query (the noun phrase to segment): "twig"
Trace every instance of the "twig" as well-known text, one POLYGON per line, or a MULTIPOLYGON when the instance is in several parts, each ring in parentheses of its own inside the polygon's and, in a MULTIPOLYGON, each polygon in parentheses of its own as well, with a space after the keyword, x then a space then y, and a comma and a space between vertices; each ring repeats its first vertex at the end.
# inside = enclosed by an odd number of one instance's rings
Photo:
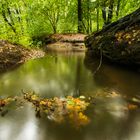
POLYGON ((94 72, 93 75, 95 75, 99 70, 102 64, 102 57, 103 59, 102 53, 102 49, 100 47, 100 60, 99 64, 97 68, 94 72))

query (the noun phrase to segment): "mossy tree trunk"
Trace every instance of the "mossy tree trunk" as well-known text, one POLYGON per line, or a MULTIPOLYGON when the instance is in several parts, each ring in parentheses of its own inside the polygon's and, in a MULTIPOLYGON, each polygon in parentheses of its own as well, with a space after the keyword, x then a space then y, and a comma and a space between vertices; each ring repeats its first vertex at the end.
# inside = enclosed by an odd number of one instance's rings
POLYGON ((130 65, 140 65, 140 8, 138 9, 132 13, 120 19, 119 20, 108 25, 100 31, 98 32, 96 32, 89 36, 85 39, 85 43, 88 49, 93 51, 93 53, 99 55, 101 50, 103 55, 103 56, 114 62, 130 65))

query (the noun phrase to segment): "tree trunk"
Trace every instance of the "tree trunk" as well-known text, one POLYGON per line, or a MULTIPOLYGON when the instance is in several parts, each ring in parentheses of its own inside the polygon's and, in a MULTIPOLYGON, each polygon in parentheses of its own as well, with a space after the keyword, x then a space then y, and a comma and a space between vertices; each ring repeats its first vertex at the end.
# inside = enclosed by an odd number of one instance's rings
POLYGON ((114 4, 114 0, 110 0, 109 8, 108 13, 107 25, 111 23, 113 15, 113 10, 114 4))
POLYGON ((78 33, 82 33, 82 0, 78 0, 78 33))
POLYGON ((90 0, 87 0, 87 32, 89 35, 90 31, 90 10, 89 3, 90 5, 90 0))
POLYGON ((102 51, 103 57, 108 59, 114 62, 115 62, 128 65, 136 65, 140 66, 140 23, 140 8, 138 9, 132 13, 122 18, 117 21, 110 24, 98 32, 96 32, 86 38, 85 43, 89 50, 92 50, 94 54, 99 55, 100 55, 100 51, 102 51))
POLYGON ((97 9, 96 7, 97 11, 97 31, 99 31, 99 1, 97 0, 97 9))
POLYGON ((5 22, 10 26, 14 33, 16 33, 16 30, 12 24, 8 19, 6 16, 6 14, 3 8, 2 11, 2 16, 5 22))
POLYGON ((118 19, 120 8, 120 4, 121 0, 118 0, 117 3, 116 11, 116 15, 117 19, 118 19))
POLYGON ((107 21, 106 14, 106 9, 105 4, 102 8, 102 16, 104 24, 103 26, 105 26, 107 21))

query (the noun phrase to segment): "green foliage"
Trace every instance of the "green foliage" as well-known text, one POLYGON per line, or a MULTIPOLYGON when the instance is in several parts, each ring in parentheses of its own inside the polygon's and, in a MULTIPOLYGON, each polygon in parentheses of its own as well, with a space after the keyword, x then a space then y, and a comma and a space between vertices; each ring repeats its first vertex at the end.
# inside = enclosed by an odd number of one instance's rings
MULTIPOLYGON (((77 9, 78 1, 76 0, 34 0, 0 0, 0 38, 3 39, 9 40, 16 43, 28 46, 33 44, 32 37, 39 36, 43 34, 58 33, 68 33, 69 31, 73 32, 77 31, 78 18, 78 14, 77 9)), ((110 22, 114 21, 123 16, 135 10, 139 7, 140 0, 113 0, 115 1, 109 0, 82 0, 82 24, 84 33, 90 33, 96 30, 96 28, 102 28, 105 23, 103 16, 103 8, 107 19, 110 16, 110 22), (112 13, 109 12, 112 11, 112 13), (112 8, 111 6, 112 3, 112 8)), ((41 45, 40 42, 36 44, 41 45)))

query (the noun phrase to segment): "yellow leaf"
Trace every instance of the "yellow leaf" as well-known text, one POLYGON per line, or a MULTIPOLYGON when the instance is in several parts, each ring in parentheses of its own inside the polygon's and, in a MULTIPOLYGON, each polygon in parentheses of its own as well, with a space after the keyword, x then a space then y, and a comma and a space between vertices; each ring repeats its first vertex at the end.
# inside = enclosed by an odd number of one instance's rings
POLYGON ((133 110, 138 108, 138 106, 133 104, 128 104, 128 108, 129 110, 133 110))

